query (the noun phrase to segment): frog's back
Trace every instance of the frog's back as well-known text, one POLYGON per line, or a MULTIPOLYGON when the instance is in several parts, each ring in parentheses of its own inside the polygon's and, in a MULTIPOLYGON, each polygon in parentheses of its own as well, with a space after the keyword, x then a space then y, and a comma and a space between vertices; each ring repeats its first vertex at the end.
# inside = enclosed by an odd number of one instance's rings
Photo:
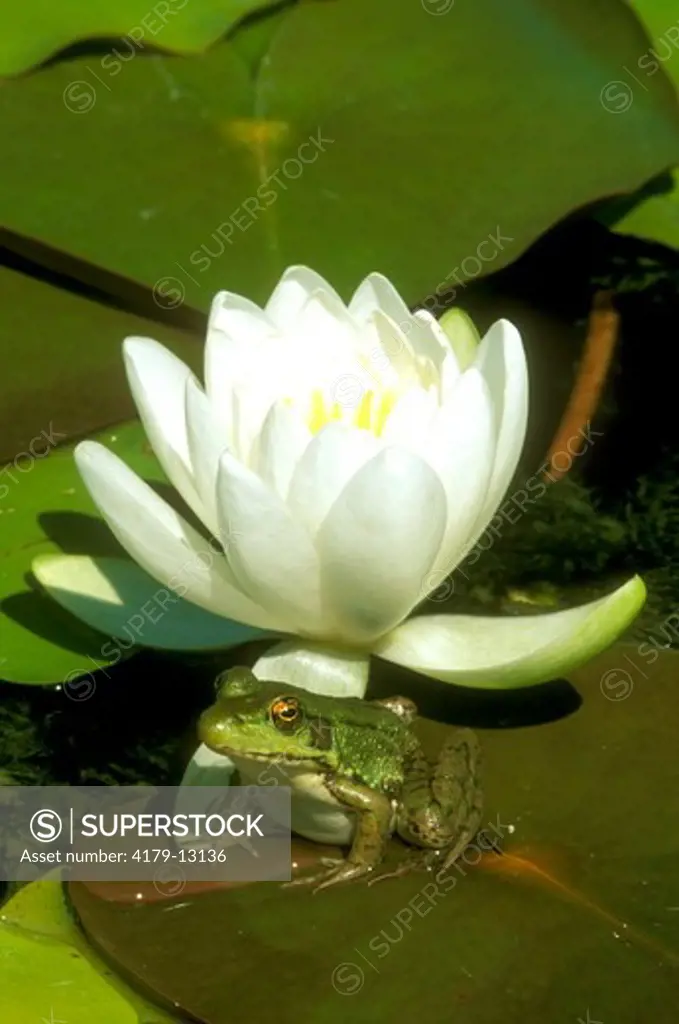
POLYGON ((373 789, 395 795, 400 791, 404 778, 404 760, 410 745, 411 734, 407 725, 394 712, 356 700, 356 717, 349 715, 336 724, 334 738, 335 753, 338 761, 338 771, 373 789))

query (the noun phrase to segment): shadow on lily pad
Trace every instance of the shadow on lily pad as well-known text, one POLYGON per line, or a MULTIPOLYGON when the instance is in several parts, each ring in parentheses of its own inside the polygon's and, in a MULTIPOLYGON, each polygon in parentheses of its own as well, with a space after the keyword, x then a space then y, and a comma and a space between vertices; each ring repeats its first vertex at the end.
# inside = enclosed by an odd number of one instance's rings
POLYGON ((443 723, 490 729, 512 728, 552 722, 573 714, 581 706, 582 698, 573 685, 564 678, 522 688, 493 690, 454 685, 428 678, 404 668, 374 658, 371 663, 370 689, 369 696, 374 699, 401 694, 410 698, 416 703, 420 715, 443 723))

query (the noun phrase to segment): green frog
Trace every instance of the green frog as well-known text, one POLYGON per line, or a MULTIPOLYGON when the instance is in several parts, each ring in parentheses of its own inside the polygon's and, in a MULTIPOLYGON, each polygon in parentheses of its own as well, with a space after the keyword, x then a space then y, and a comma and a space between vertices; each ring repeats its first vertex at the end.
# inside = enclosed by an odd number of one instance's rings
POLYGON ((236 766, 252 767, 252 762, 283 766, 293 793, 302 793, 346 811, 353 823, 351 847, 346 860, 323 860, 323 872, 293 879, 288 885, 316 884, 316 890, 373 873, 382 861, 388 838, 394 833, 420 850, 387 873, 373 876, 370 882, 400 874, 413 867, 449 867, 475 837, 481 822, 480 744, 470 729, 457 729, 443 747, 433 768, 428 762, 411 726, 418 712, 412 700, 402 697, 371 701, 319 695, 287 684, 260 680, 248 669, 234 668, 219 676, 216 703, 202 714, 199 724, 199 737, 211 750, 231 758, 236 766))

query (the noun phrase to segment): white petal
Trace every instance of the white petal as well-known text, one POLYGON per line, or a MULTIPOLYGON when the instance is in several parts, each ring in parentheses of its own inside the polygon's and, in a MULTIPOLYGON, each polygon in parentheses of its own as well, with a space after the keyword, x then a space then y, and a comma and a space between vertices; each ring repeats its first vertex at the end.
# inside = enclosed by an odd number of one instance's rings
POLYGON ((173 592, 212 612, 253 626, 285 632, 280 622, 232 586, 223 554, 217 550, 194 529, 147 484, 133 473, 117 456, 96 442, 84 441, 75 448, 76 463, 90 494, 118 540, 134 560, 148 573, 173 592))
POLYGON ((214 614, 177 596, 148 575, 136 564, 123 558, 95 557, 72 555, 47 555, 34 560, 32 570, 39 582, 61 606, 98 631, 124 641, 124 651, 132 645, 163 649, 188 651, 231 647, 262 637, 262 631, 214 614))
POLYGON ((315 362, 340 358, 353 348, 353 339, 358 336, 357 327, 341 300, 334 292, 329 293, 325 290, 318 289, 310 294, 298 312, 295 321, 287 330, 292 344, 301 339, 307 348, 306 354, 315 362))
POLYGON ((419 387, 413 387, 397 400, 384 425, 381 436, 385 444, 392 444, 407 448, 412 451, 421 452, 426 458, 426 442, 437 412, 437 402, 434 394, 419 387))
POLYGON ((413 348, 406 334, 397 323, 382 310, 375 310, 368 319, 364 329, 373 331, 376 343, 371 350, 369 359, 366 365, 367 370, 375 375, 384 387, 411 384, 415 385, 420 383, 420 372, 413 348))
POLYGON ((124 359, 129 385, 147 437, 163 469, 172 483, 199 518, 203 518, 204 508, 194 483, 190 459, 184 410, 184 394, 187 380, 193 376, 192 371, 170 351, 153 339, 128 336, 123 345, 124 359))
POLYGON ((256 441, 272 405, 280 398, 290 399, 304 413, 309 414, 311 394, 321 390, 329 406, 333 404, 338 384, 349 375, 355 376, 361 372, 355 349, 356 330, 344 307, 334 308, 335 298, 316 290, 307 299, 299 311, 292 333, 288 337, 273 336, 261 342, 255 353, 255 363, 249 373, 234 383, 232 396, 233 416, 233 449, 242 461, 254 468, 257 448, 256 441))
POLYGON ((363 697, 367 688, 369 672, 369 657, 365 654, 348 651, 338 651, 326 646, 306 644, 291 640, 276 644, 257 660, 252 671, 261 680, 281 681, 317 694, 338 697, 363 697))
POLYGON ((417 323, 422 325, 427 336, 435 342, 435 346, 430 343, 426 346, 432 354, 432 358, 435 354, 439 357, 435 361, 438 366, 440 361, 449 351, 449 343, 445 332, 434 315, 425 309, 418 309, 413 314, 417 323))
POLYGON ((487 384, 478 370, 472 368, 462 375, 449 401, 438 410, 422 452, 439 475, 445 487, 448 511, 446 532, 426 590, 436 589, 442 579, 453 570, 466 550, 486 497, 494 462, 495 448, 495 425, 490 395, 487 384))
POLYGON ((196 794, 182 793, 185 786, 230 785, 231 778, 236 770, 236 764, 222 754, 217 754, 202 742, 187 765, 182 778, 177 796, 177 812, 183 808, 186 813, 195 812, 196 794))
POLYGON ((423 583, 441 544, 446 522, 446 505, 444 489, 437 475, 423 459, 399 448, 387 448, 359 470, 340 494, 318 532, 316 543, 320 560, 323 604, 332 615, 339 637, 364 643, 393 627, 421 600, 423 583))
POLYGON ((475 533, 477 537, 481 534, 500 503, 513 477, 523 446, 526 428, 528 405, 528 380, 525 354, 520 334, 514 325, 505 320, 500 320, 489 329, 482 342, 474 364, 483 374, 488 384, 497 417, 497 439, 494 465, 487 496, 478 517, 475 533))
POLYGON ((265 312, 254 302, 236 293, 222 291, 217 293, 212 302, 208 322, 208 340, 214 332, 225 337, 237 346, 248 348, 256 344, 263 338, 277 332, 275 326, 265 312))
POLYGON ((258 476, 227 453, 221 458, 218 479, 218 502, 222 541, 228 553, 229 565, 244 591, 263 607, 270 609, 277 619, 283 619, 291 624, 290 632, 311 635, 321 631, 321 615, 318 559, 312 542, 304 528, 292 518, 282 499, 258 476))
POLYGON ((266 306, 266 314, 280 329, 287 330, 294 326, 303 307, 313 292, 321 292, 343 305, 341 298, 322 276, 305 266, 291 266, 284 273, 280 279, 266 306))
POLYGON ((360 371, 359 350, 361 338, 356 326, 343 304, 337 299, 320 291, 314 291, 299 311, 295 322, 281 343, 268 345, 261 352, 261 373, 270 381, 272 393, 307 401, 311 390, 320 388, 332 403, 332 393, 338 377, 360 371))
POLYGON ((250 384, 235 388, 232 395, 233 427, 232 444, 229 449, 246 466, 253 466, 256 459, 258 438, 267 415, 277 397, 264 381, 255 381, 250 384))
POLYGON ((435 318, 425 310, 418 310, 412 316, 411 324, 406 333, 411 342, 413 349, 417 354, 426 357, 438 370, 449 348, 444 343, 441 329, 435 318))
POLYGON ((439 366, 442 356, 439 341, 426 322, 412 314, 395 287, 383 274, 371 273, 361 283, 350 300, 349 311, 359 322, 367 323, 376 309, 388 316, 406 336, 413 351, 431 359, 435 366, 439 366))
POLYGON ((447 402, 451 399, 453 392, 459 381, 461 374, 461 370, 453 351, 447 353, 442 362, 440 369, 440 398, 442 404, 447 402))
POLYGON ((228 292, 219 292, 213 301, 209 318, 205 354, 205 390, 213 405, 216 416, 227 431, 227 438, 231 443, 233 426, 232 393, 234 386, 254 377, 257 371, 259 350, 265 340, 277 335, 276 328, 258 306, 244 297, 228 292))
POLYGON ((410 325, 412 315, 404 301, 392 283, 382 274, 373 271, 363 280, 355 291, 349 303, 349 312, 360 321, 366 322, 376 310, 380 310, 389 315, 403 330, 407 330, 410 325))
POLYGON ((185 770, 177 797, 176 812, 195 813, 196 795, 185 791, 185 787, 220 787, 230 785, 236 769, 232 759, 211 750, 204 744, 200 744, 194 753, 185 770))
POLYGON ((455 684, 491 689, 513 688, 531 685, 559 676, 588 661, 611 644, 633 620, 644 603, 646 592, 641 578, 635 576, 611 595, 586 605, 550 614, 496 618, 465 616, 417 616, 402 624, 375 645, 374 651, 376 655, 430 677, 455 684))
POLYGON ((187 426, 189 451, 194 480, 204 508, 202 520, 215 538, 219 533, 216 497, 216 484, 219 459, 222 453, 229 448, 227 433, 222 423, 215 415, 214 408, 195 378, 189 378, 186 385, 185 400, 185 415, 187 426))
POLYGON ((347 426, 333 421, 315 435, 302 456, 293 474, 287 500, 293 519, 305 525, 310 536, 314 537, 333 504, 343 489, 360 468, 383 448, 382 442, 369 432, 347 426))
POLYGON ((258 440, 256 462, 257 471, 262 478, 282 499, 286 499, 293 473, 297 465, 312 437, 310 431, 296 410, 281 402, 277 402, 268 413, 258 440))

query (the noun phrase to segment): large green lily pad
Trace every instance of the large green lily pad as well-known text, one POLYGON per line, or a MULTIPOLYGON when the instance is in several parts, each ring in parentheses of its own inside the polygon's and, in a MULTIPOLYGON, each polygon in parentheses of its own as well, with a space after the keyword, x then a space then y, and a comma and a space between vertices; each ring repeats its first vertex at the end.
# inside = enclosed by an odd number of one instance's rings
POLYGON ((667 191, 660 191, 636 205, 624 216, 614 224, 615 230, 622 234, 632 235, 653 242, 658 242, 673 248, 679 248, 679 171, 675 170, 671 175, 667 175, 662 181, 667 191))
POLYGON ((674 0, 630 0, 630 4, 642 21, 649 37, 649 43, 643 52, 638 53, 632 67, 623 69, 635 93, 649 88, 649 80, 658 74, 661 69, 674 80, 675 85, 679 87, 679 14, 674 0))
POLYGON ((0 961, 2 965, 2 984, 0 988, 0 1018, 8 1024, 36 1024, 42 1020, 52 1024, 91 1024, 95 1021, 107 1024, 173 1024, 176 1018, 149 1004, 118 979, 87 944, 69 913, 58 878, 48 877, 23 888, 3 907, 0 916, 0 961))
MULTIPOLYGON (((209 1024, 259 1020, 272 1013, 284 1024, 339 1024, 349 1018, 356 1024, 382 1024, 413 1015, 437 1024, 459 1019, 469 1024, 531 1024, 544 1021, 675 1022, 679 984, 679 914, 676 896, 677 833, 671 824, 679 814, 679 763, 676 758, 677 656, 642 644, 615 648, 572 676, 584 699, 580 707, 560 719, 557 705, 542 708, 548 724, 505 727, 519 713, 518 696, 494 695, 475 708, 460 700, 458 722, 482 715, 486 754, 487 820, 505 831, 505 857, 488 854, 475 866, 476 852, 435 891, 431 877, 412 876, 367 888, 359 883, 313 895, 268 884, 206 892, 185 891, 164 902, 116 902, 75 883, 69 891, 89 937, 127 976, 174 1000, 209 1024)), ((419 724, 424 743, 432 751, 447 727, 428 721, 419 724)))
MULTIPOLYGON (((651 88, 655 77, 666 74, 673 80, 675 87, 679 88, 679 19, 676 3, 671 0, 632 0, 632 5, 645 25, 650 43, 638 53, 632 63, 621 67, 617 80, 610 84, 608 99, 612 113, 624 115, 651 88)), ((679 248, 679 178, 676 170, 663 190, 639 203, 616 224, 616 231, 679 248)))
POLYGON ((49 0, 31 0, 26 3, 12 5, 4 9, 0 21, 0 76, 13 75, 24 71, 72 43, 89 38, 122 38, 117 45, 119 56, 113 58, 118 64, 131 60, 145 47, 155 47, 180 53, 201 53, 246 15, 280 0, 170 0, 149 4, 148 0, 66 0, 56 5, 49 0))
POLYGON ((679 159, 679 111, 670 82, 659 73, 623 118, 611 115, 600 102, 603 88, 649 44, 631 10, 616 0, 590 7, 565 0, 489 0, 484 4, 461 4, 443 18, 413 0, 346 0, 294 5, 280 22, 252 80, 252 62, 224 43, 200 59, 141 56, 112 74, 90 58, 60 63, 5 86, 0 94, 0 125, 4 142, 0 218, 17 232, 153 287, 159 302, 174 306, 183 300, 206 309, 212 294, 223 285, 262 301, 286 264, 304 262, 318 268, 346 295, 362 275, 376 268, 390 275, 411 303, 424 297, 440 282, 469 279, 508 264, 548 227, 577 207, 607 195, 630 191, 679 159))
POLYGON ((0 537, 7 530, 7 518, 1 515, 12 504, 15 491, 32 478, 39 462, 31 458, 31 451, 49 451, 69 437, 83 436, 136 414, 123 368, 122 341, 128 334, 156 337, 199 372, 203 355, 203 338, 112 307, 102 299, 86 298, 59 286, 64 283, 46 283, 17 270, 0 266, 0 350, 2 354, 2 400, 0 404, 0 466, 29 449, 16 466, 0 475, 0 537), (11 484, 9 495, 5 496, 2 485, 11 484), (8 473, 19 482, 13 485, 8 473))

